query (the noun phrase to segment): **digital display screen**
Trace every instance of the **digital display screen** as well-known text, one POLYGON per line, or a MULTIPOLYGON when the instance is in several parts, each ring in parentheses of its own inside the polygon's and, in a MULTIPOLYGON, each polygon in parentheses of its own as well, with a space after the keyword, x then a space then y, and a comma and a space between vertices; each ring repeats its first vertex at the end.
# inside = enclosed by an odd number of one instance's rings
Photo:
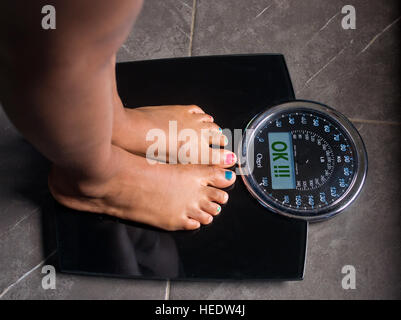
POLYGON ((290 132, 268 132, 270 162, 272 185, 272 189, 278 190, 289 189, 295 189, 296 185, 295 181, 294 162, 292 139, 292 136, 290 132))

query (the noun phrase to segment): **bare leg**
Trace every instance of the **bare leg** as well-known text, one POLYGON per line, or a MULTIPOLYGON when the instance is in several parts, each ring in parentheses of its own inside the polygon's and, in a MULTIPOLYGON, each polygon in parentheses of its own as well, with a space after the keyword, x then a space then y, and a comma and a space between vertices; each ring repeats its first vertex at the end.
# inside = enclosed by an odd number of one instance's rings
POLYGON ((9 117, 25 137, 42 153, 59 167, 68 170, 71 174, 88 178, 106 176, 111 173, 109 163, 112 157, 111 143, 113 119, 112 100, 112 88, 114 80, 109 76, 114 66, 112 57, 132 27, 132 22, 140 11, 141 1, 121 0, 116 7, 115 2, 88 0, 54 1, 57 11, 57 30, 44 30, 40 28, 41 10, 46 1, 24 1, 2 1, 0 9, 2 14, 1 39, 1 56, 0 63, 1 73, 0 86, 2 102, 9 117))
POLYGON ((218 203, 226 203, 228 195, 220 189, 231 185, 236 179, 221 168, 197 165, 151 165, 143 158, 112 144, 114 117, 114 97, 115 79, 110 76, 114 71, 114 55, 128 33, 140 9, 141 1, 131 0, 120 0, 116 2, 105 0, 85 0, 53 1, 57 10, 57 30, 40 30, 41 8, 46 1, 17 1, 1 1, 0 11, 3 16, 0 25, 1 46, 0 50, 0 95, 2 103, 9 117, 22 134, 43 154, 54 163, 49 178, 49 187, 54 197, 63 204, 74 209, 108 214, 149 224, 170 230, 198 228, 200 223, 207 224, 219 211, 218 203))

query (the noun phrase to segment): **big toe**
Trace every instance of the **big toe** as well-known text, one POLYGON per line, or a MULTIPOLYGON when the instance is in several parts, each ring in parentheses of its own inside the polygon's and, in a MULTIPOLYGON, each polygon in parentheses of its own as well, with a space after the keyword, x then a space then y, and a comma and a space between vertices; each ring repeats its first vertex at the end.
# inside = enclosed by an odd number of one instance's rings
POLYGON ((208 168, 208 174, 205 178, 206 185, 212 186, 218 188, 226 188, 230 186, 234 183, 236 179, 236 175, 233 171, 221 168, 214 166, 212 166, 208 168))

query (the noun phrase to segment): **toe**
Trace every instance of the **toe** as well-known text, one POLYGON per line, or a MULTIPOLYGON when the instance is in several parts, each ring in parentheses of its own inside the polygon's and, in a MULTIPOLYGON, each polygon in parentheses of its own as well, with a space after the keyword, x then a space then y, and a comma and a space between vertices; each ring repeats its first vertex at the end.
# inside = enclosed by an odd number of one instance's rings
POLYGON ((216 202, 220 204, 223 204, 227 203, 229 197, 228 193, 222 190, 212 187, 205 187, 207 188, 206 191, 207 197, 209 201, 216 202))
POLYGON ((200 205, 201 209, 209 214, 214 216, 218 215, 221 211, 221 207, 219 204, 206 200, 205 200, 200 203, 200 205))
POLYGON ((188 110, 190 113, 194 113, 203 114, 205 113, 199 106, 195 105, 190 105, 189 107, 188 105, 188 110))
POLYGON ((236 176, 234 172, 230 170, 225 170, 221 168, 215 166, 211 166, 208 168, 209 172, 208 176, 206 179, 205 184, 211 186, 219 188, 224 188, 228 187, 234 183, 236 179, 236 176))
POLYGON ((194 115, 193 116, 197 118, 198 121, 208 123, 213 123, 214 119, 212 116, 205 113, 194 113, 194 115))
POLYGON ((187 215, 194 220, 199 221, 201 224, 205 225, 209 224, 213 221, 213 217, 208 213, 199 209, 197 209, 192 211, 187 215))
MULTIPOLYGON (((214 148, 209 148, 209 157, 207 162, 206 163, 226 168, 230 168, 230 167, 234 166, 237 160, 236 155, 232 152, 227 150, 214 148)), ((205 159, 202 159, 202 164, 205 164, 205 159)))
POLYGON ((222 146, 226 146, 228 143, 228 138, 224 135, 222 133, 222 129, 220 128, 216 129, 208 130, 209 131, 205 132, 205 140, 206 138, 209 144, 209 145, 222 146))
POLYGON ((184 222, 183 229, 186 230, 195 230, 199 228, 200 228, 200 222, 191 218, 189 218, 184 222))

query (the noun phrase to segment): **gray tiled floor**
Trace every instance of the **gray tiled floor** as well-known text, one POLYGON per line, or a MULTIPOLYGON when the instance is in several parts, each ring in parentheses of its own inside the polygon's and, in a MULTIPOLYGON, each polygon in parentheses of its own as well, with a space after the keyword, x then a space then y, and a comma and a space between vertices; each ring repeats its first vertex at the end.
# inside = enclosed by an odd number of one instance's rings
POLYGON ((58 275, 57 289, 44 291, 41 287, 41 265, 54 259, 55 243, 42 244, 42 205, 48 194, 46 183, 47 162, 26 142, 20 137, 1 111, 0 118, 0 297, 7 299, 23 298, 62 299, 80 298, 89 299, 118 298, 127 299, 163 299, 166 295, 166 287, 171 284, 169 298, 174 299, 222 299, 345 298, 401 298, 401 214, 399 196, 401 189, 399 164, 401 159, 399 134, 401 130, 400 93, 399 89, 400 79, 400 10, 397 1, 354 0, 353 4, 357 11, 357 30, 342 30, 341 25, 343 1, 308 0, 304 1, 286 0, 213 1, 197 0, 194 9, 192 0, 145 0, 144 9, 134 29, 118 54, 119 61, 197 55, 268 52, 277 52, 285 54, 298 98, 317 100, 331 105, 353 119, 367 146, 370 161, 369 174, 363 193, 344 214, 330 221, 310 226, 308 252, 305 279, 301 282, 247 282, 208 283, 145 281, 64 275, 58 275), (341 267, 347 264, 355 265, 357 273, 357 289, 345 291, 341 287, 341 267), (191 30, 193 12, 195 17, 193 34, 191 30))

